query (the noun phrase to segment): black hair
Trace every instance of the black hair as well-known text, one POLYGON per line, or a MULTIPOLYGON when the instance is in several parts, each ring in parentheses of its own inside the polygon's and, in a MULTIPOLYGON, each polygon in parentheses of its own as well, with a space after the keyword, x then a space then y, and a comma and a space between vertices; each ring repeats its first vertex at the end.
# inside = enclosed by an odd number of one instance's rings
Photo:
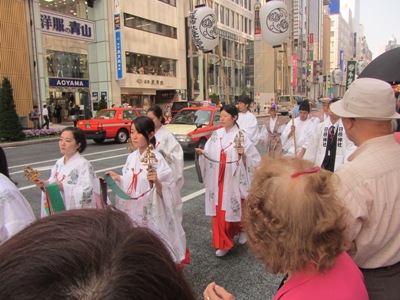
POLYGON ((60 212, 38 220, 3 243, 0 248, 0 299, 99 299, 106 300, 115 299, 124 300, 171 299, 192 300, 196 298, 193 288, 185 274, 177 266, 165 244, 151 229, 135 226, 128 215, 111 207, 103 209, 79 209, 60 212))
POLYGON ((154 105, 148 109, 147 112, 152 112, 159 120, 161 117, 161 124, 165 124, 165 118, 164 118, 162 109, 158 106, 156 105, 154 105))
POLYGON ((237 116, 237 118, 234 122, 234 123, 239 129, 239 124, 238 126, 237 121, 239 117, 239 112, 238 108, 234 105, 230 104, 228 104, 221 107, 220 112, 224 111, 231 115, 232 117, 237 116))
POLYGON ((8 165, 5 153, 2 147, 0 145, 0 173, 1 173, 9 178, 10 178, 8 169, 8 165))
POLYGON ((61 131, 61 135, 64 131, 69 131, 73 133, 75 139, 77 144, 80 144, 80 147, 78 148, 78 152, 81 153, 86 149, 87 143, 86 138, 84 133, 80 128, 76 127, 68 126, 70 127, 66 127, 61 131))
POLYGON ((155 127, 154 123, 149 117, 145 116, 140 116, 132 121, 131 126, 133 123, 136 129, 136 130, 146 138, 148 144, 152 143, 155 148, 156 140, 154 136, 150 141, 149 136, 151 132, 155 133, 155 127))
POLYGON ((33 109, 38 108, 38 107, 39 106, 35 105, 34 104, 33 109))

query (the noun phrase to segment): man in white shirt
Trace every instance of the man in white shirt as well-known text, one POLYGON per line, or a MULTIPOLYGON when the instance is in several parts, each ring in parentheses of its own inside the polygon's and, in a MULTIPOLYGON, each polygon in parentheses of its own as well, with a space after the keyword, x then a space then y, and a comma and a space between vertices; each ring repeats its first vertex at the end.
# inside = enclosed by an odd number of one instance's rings
POLYGON ((281 136, 282 143, 283 147, 284 155, 293 157, 298 156, 302 159, 309 145, 310 139, 316 124, 309 119, 310 105, 308 101, 304 100, 299 107, 299 116, 294 121, 294 126, 291 121, 287 124, 281 136), (294 136, 296 140, 296 146, 295 148, 294 136))
POLYGON ((335 172, 338 179, 337 196, 341 198, 349 209, 348 223, 349 233, 349 239, 353 244, 353 259, 363 273, 366 287, 371 300, 384 299, 398 299, 400 294, 400 187, 399 183, 400 173, 400 145, 396 140, 392 132, 391 119, 400 119, 400 114, 396 113, 396 101, 391 85, 381 80, 369 78, 361 78, 355 80, 346 92, 343 99, 329 106, 332 112, 341 117, 348 138, 358 147, 343 166, 335 172))
POLYGON ((49 128, 49 115, 47 107, 47 105, 44 105, 43 107, 42 114, 45 122, 42 124, 42 128, 47 127, 48 130, 49 128))
POLYGON ((237 122, 239 128, 245 132, 247 136, 254 145, 257 145, 260 137, 259 134, 258 124, 257 119, 254 114, 249 111, 250 104, 252 102, 250 98, 246 96, 240 96, 237 102, 238 108, 240 112, 237 122))
POLYGON ((311 161, 325 169, 333 172, 347 161, 347 158, 353 153, 356 148, 354 144, 347 137, 341 119, 332 112, 329 107, 334 102, 339 101, 339 98, 334 98, 327 104, 327 111, 330 117, 323 122, 318 124, 314 130, 313 134, 310 141, 310 144, 303 158, 311 161))

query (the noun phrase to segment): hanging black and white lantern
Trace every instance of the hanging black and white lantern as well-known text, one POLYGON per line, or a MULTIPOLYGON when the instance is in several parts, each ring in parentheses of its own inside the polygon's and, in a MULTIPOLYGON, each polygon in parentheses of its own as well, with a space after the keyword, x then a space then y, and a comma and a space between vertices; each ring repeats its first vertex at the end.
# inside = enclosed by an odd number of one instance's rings
POLYGON ((213 50, 217 46, 219 37, 217 25, 217 19, 214 10, 206 6, 197 6, 190 14, 190 22, 194 43, 197 49, 204 52, 209 52, 213 50))
POLYGON ((283 43, 288 39, 290 31, 289 28, 289 15, 286 4, 281 1, 270 1, 261 6, 260 13, 261 31, 263 38, 266 42, 274 47, 280 46, 283 43))

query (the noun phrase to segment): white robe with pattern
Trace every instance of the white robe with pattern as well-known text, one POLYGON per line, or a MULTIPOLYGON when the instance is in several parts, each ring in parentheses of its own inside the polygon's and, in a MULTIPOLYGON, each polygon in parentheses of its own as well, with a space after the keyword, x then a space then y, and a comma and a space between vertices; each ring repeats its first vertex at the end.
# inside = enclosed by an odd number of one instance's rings
MULTIPOLYGON (((259 163, 261 159, 260 154, 244 132, 244 149, 246 160, 246 166, 241 158, 238 163, 225 164, 224 187, 222 201, 222 210, 226 211, 225 218, 226 222, 237 222, 241 221, 242 212, 241 203, 241 199, 246 199, 253 175, 254 169, 259 163)), ((226 157, 226 161, 230 162, 238 160, 238 156, 235 143, 235 138, 239 131, 238 127, 234 126, 228 133, 225 128, 221 128, 214 132, 206 144, 204 149, 206 156, 215 161, 220 161, 221 144, 225 148, 226 157)), ((219 163, 211 161, 201 155, 199 158, 199 163, 206 191, 205 196, 205 211, 207 216, 216 216, 216 207, 218 203, 219 185, 218 187, 219 167, 219 163)))
POLYGON ((157 177, 162 185, 162 198, 156 191, 155 187, 149 192, 143 196, 142 195, 151 189, 147 177, 147 165, 141 162, 144 153, 141 156, 139 150, 136 150, 129 155, 125 164, 122 170, 121 180, 117 183, 123 191, 133 198, 142 196, 136 200, 124 200, 116 195, 116 207, 128 214, 134 223, 151 229, 162 238, 170 250, 176 263, 180 263, 186 257, 186 237, 182 225, 182 208, 183 204, 178 190, 175 183, 171 168, 169 167, 162 154, 155 150, 151 152, 155 154, 158 161, 153 166, 157 173, 157 177), (131 192, 128 191, 131 185, 134 173, 137 175, 136 191, 133 187, 131 192))
MULTIPOLYGON (((77 153, 70 158, 66 165, 64 162, 64 156, 57 160, 56 164, 52 167, 50 178, 48 179, 49 184, 61 181, 63 185, 63 190, 61 194, 66 210, 85 208, 96 208, 97 204, 99 204, 100 187, 99 180, 90 162, 77 152, 77 153)), ((42 192, 41 215, 42 217, 47 216, 44 206, 47 197, 42 192)))
POLYGON ((184 161, 184 155, 183 150, 181 146, 176 139, 172 133, 167 130, 164 126, 161 126, 159 130, 155 133, 156 143, 156 150, 161 153, 172 170, 172 173, 174 177, 177 188, 181 190, 184 183, 183 173, 184 161))
POLYGON ((238 119, 237 122, 241 130, 243 130, 246 134, 249 140, 256 146, 260 138, 259 129, 257 119, 255 115, 249 111, 245 112, 247 113, 239 113, 238 119))
POLYGON ((35 220, 35 217, 31 207, 28 202, 15 185, 8 177, 0 173, 0 244, 1 244, 15 234, 23 229, 35 220))
MULTIPOLYGON (((311 161, 315 163, 316 165, 321 166, 325 156, 327 144, 328 134, 329 127, 332 125, 329 119, 328 119, 322 123, 318 124, 314 131, 310 141, 310 144, 303 158, 311 161)), ((346 163, 349 156, 355 151, 357 147, 348 139, 341 119, 339 119, 336 124, 337 137, 336 148, 336 153, 334 170, 336 170, 345 163, 346 163)))
POLYGON ((291 130, 292 120, 288 122, 281 136, 282 143, 284 154, 285 156, 289 156, 294 157, 295 155, 294 139, 294 135, 296 136, 296 141, 297 151, 296 156, 303 148, 307 149, 309 145, 311 137, 313 133, 315 127, 315 123, 308 118, 304 121, 301 121, 299 117, 294 120, 295 132, 290 138, 288 137, 291 130))

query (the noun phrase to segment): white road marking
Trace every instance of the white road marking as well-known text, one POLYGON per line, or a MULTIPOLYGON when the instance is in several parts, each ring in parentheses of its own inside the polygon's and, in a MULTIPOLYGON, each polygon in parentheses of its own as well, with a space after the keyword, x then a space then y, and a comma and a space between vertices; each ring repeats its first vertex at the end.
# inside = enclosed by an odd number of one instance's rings
POLYGON ((184 197, 182 197, 182 202, 185 202, 194 198, 205 193, 205 189, 200 189, 202 190, 199 190, 188 195, 184 197))

